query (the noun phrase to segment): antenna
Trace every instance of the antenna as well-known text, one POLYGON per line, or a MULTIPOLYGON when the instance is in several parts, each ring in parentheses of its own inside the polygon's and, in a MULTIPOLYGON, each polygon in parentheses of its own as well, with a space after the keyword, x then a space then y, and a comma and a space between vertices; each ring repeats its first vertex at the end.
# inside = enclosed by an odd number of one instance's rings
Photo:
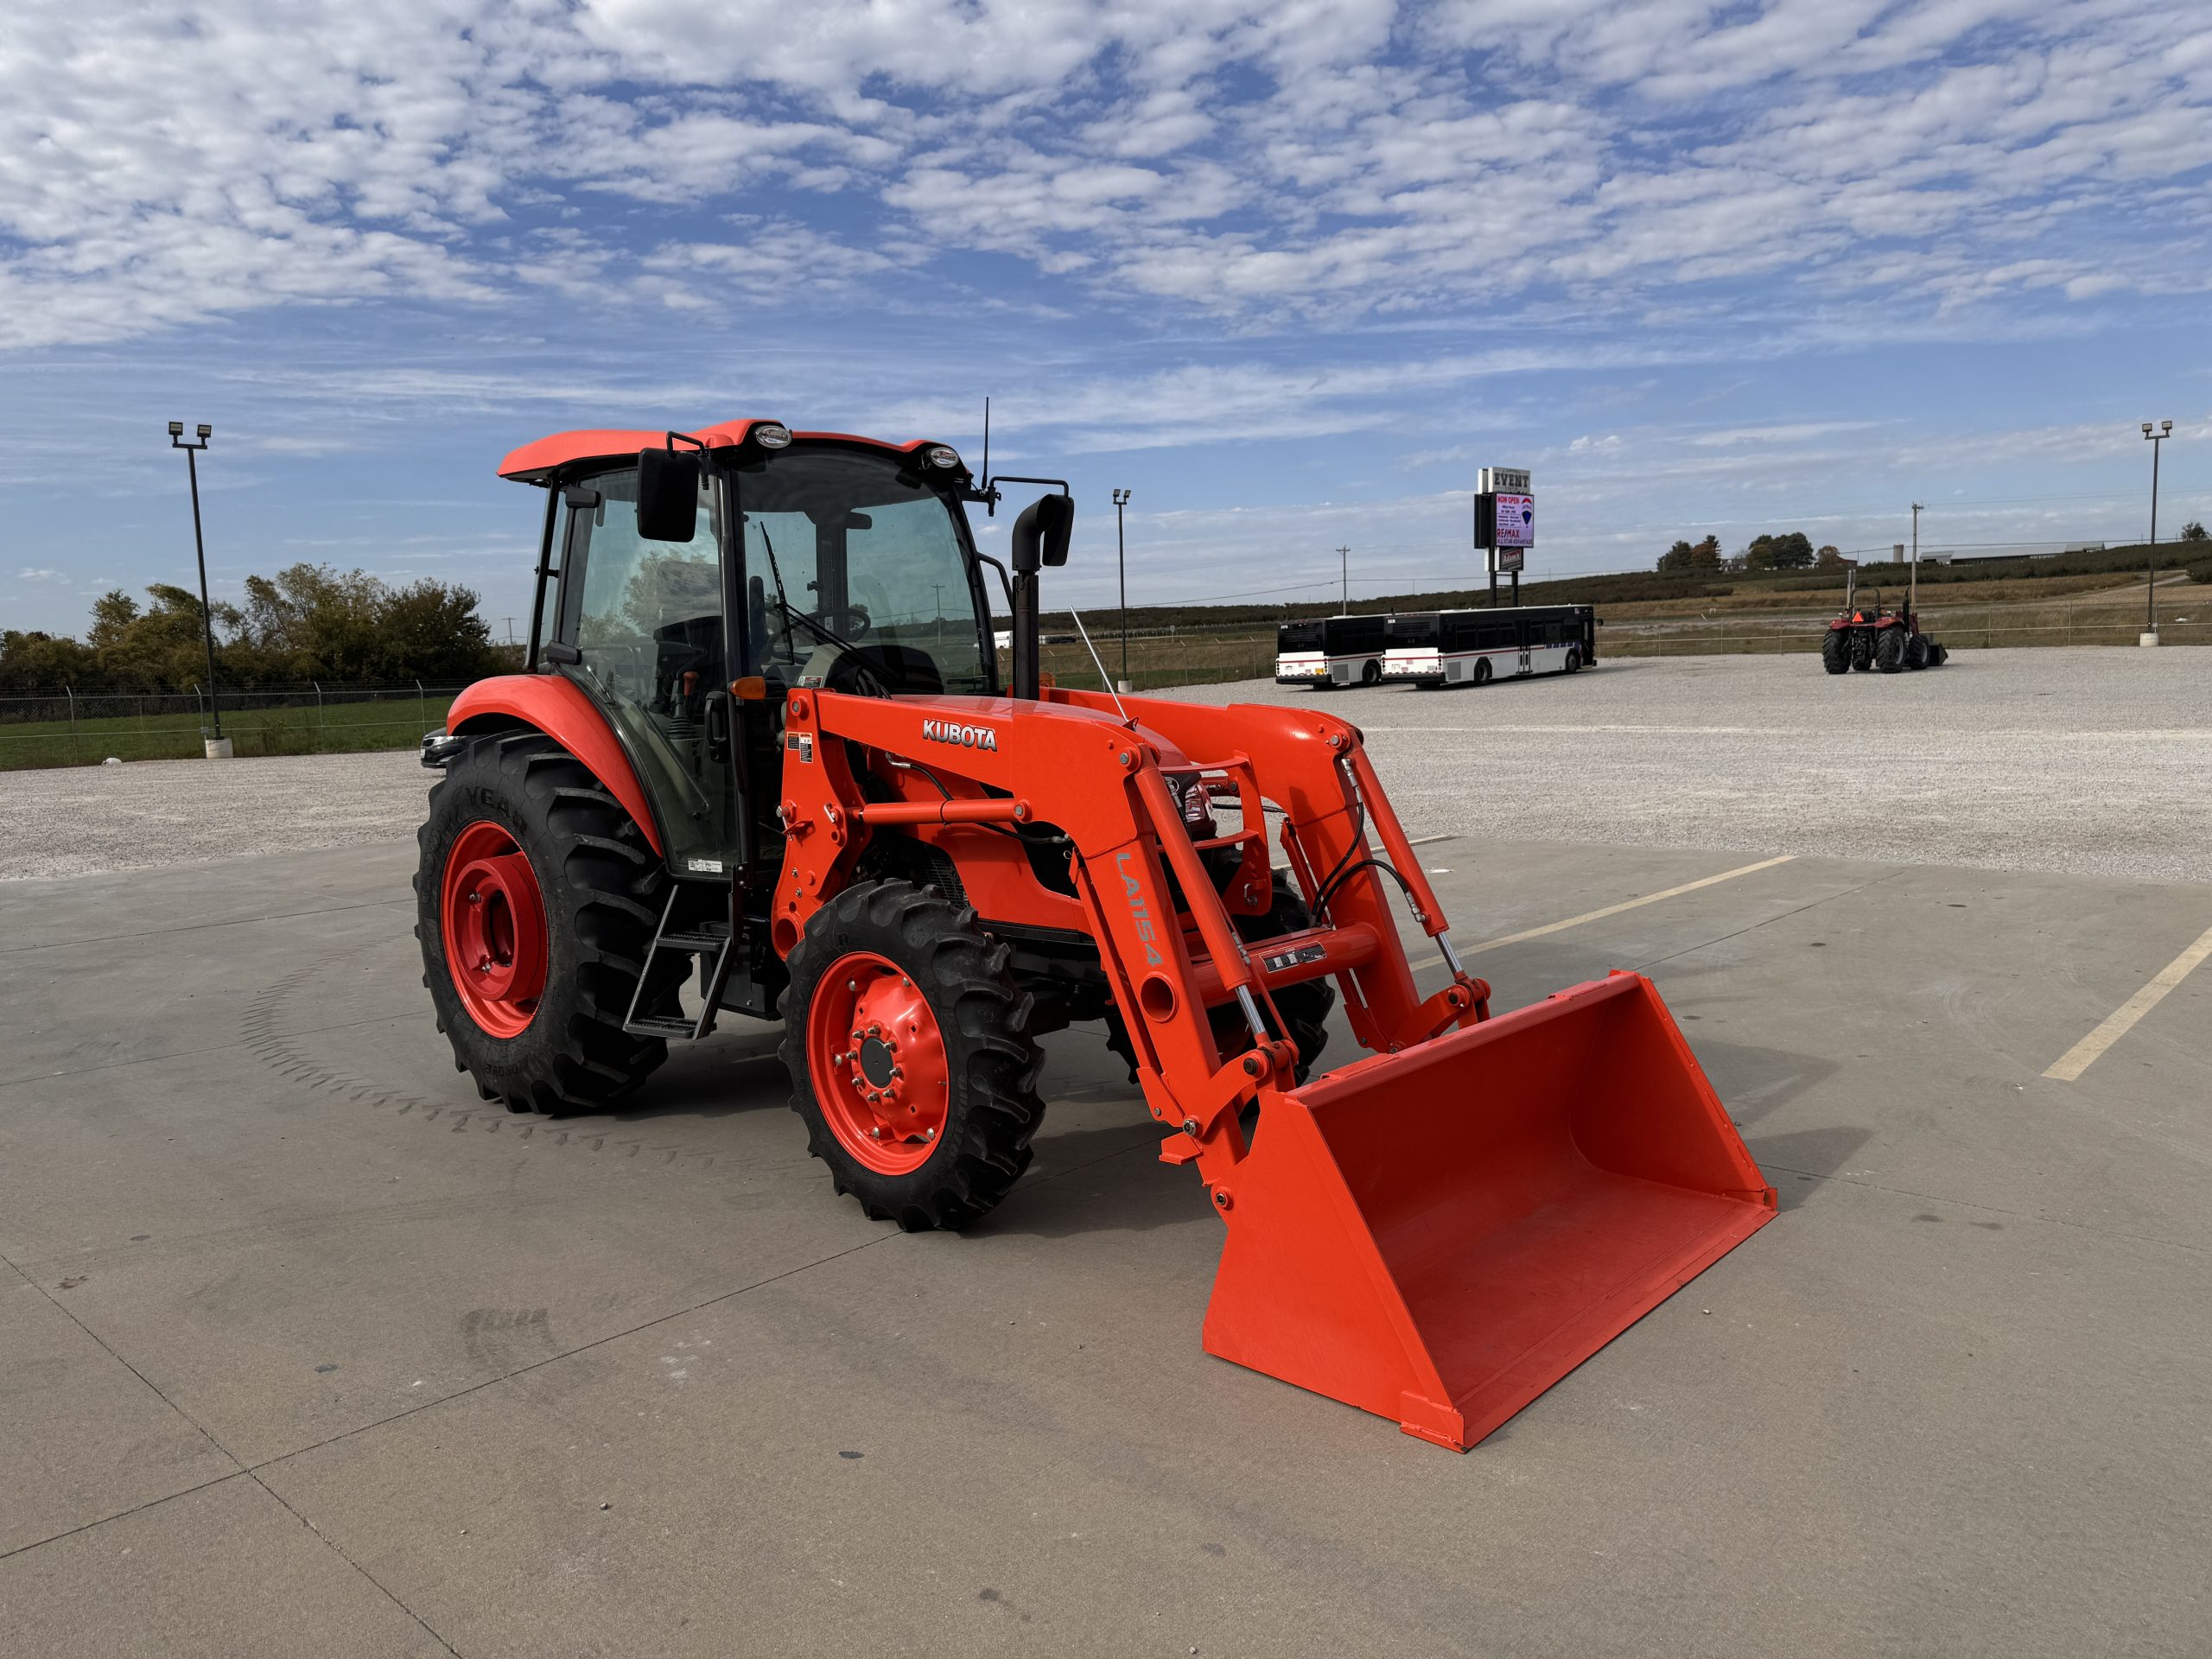
POLYGON ((986 495, 987 516, 995 516, 996 497, 991 487, 990 461, 990 397, 987 395, 985 400, 983 428, 982 486, 986 495))
POLYGON ((1135 723, 1130 718, 1118 692, 1107 673, 1078 613, 1071 606, 1069 614, 1075 622, 1084 645, 1099 672, 1103 687, 1114 700, 1124 722, 1134 729, 1135 723))

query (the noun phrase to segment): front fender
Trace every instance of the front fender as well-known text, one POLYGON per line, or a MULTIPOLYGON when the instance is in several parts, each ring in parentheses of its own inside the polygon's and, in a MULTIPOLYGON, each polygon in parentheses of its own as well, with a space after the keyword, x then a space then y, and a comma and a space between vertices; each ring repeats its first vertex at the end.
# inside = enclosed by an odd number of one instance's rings
POLYGON ((603 714, 578 686, 559 674, 499 676, 479 681, 466 688, 454 701, 448 714, 447 731, 461 736, 516 723, 537 729, 557 741, 598 779, 639 825, 657 855, 664 854, 663 842, 648 800, 625 753, 603 714))

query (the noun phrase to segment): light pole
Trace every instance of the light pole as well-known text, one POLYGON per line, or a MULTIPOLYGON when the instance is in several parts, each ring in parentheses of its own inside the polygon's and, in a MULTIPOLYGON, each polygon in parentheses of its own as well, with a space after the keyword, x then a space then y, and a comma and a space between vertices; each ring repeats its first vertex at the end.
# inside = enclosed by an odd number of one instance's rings
POLYGON ((1348 589, 1348 546, 1341 546, 1338 550, 1340 555, 1340 575, 1341 584, 1340 614, 1349 614, 1348 589))
POLYGON ((1131 498, 1132 492, 1127 488, 1116 488, 1111 496, 1116 511, 1117 573, 1120 596, 1121 667, 1120 689, 1124 691, 1129 690, 1128 613, 1126 590, 1125 547, 1123 526, 1123 510, 1131 498))
POLYGON ((1918 514, 1923 510, 1923 504, 1911 503, 1912 522, 1912 561, 1910 569, 1907 613, 1909 630, 1916 632, 1918 628, 1916 615, 1917 532, 1918 514))
POLYGON ((167 425, 173 448, 187 452, 188 474, 203 618, 203 632, 213 737, 208 747, 209 758, 215 758, 221 753, 217 747, 224 742, 220 725, 211 607, 205 565, 204 544, 196 480, 196 454, 207 448, 213 428, 202 423, 195 429, 196 442, 184 441, 184 423, 173 421, 167 425))
POLYGON ((2158 423, 2158 429, 2154 432, 2152 423, 2146 421, 2140 425, 2143 436, 2153 443, 2153 467, 2146 592, 2146 626, 2141 644, 2154 645, 2158 642, 2158 628, 2155 612, 2156 544, 2156 522, 2159 461, 2162 444, 2171 434, 2172 421, 2165 420, 2158 423))

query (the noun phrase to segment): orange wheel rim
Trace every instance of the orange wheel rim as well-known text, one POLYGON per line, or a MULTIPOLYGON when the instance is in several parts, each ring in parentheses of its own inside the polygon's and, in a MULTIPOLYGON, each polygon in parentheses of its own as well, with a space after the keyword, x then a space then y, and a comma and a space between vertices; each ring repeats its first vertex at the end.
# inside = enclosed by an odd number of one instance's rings
POLYGON ((887 959, 872 952, 852 952, 841 957, 821 976, 808 1012, 807 1049, 810 1083, 824 1119, 841 1145, 861 1165, 879 1173, 900 1176, 918 1168, 933 1154, 945 1128, 949 1109, 950 1065, 944 1038, 935 1014, 912 979, 887 959))
POLYGON ((445 959, 454 985, 469 1016, 486 1034, 509 1039, 521 1033, 533 1020, 547 977, 547 931, 542 895, 531 864, 510 832, 496 823, 480 820, 464 827, 447 859, 441 890, 441 923, 445 959))

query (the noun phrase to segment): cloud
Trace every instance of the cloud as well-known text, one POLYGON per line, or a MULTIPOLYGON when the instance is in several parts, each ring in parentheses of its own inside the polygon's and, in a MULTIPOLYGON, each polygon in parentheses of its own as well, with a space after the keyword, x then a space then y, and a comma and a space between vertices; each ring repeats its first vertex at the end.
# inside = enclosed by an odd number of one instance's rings
POLYGON ((16 10, 0 52, 0 346, 116 340, 253 309, 404 302, 483 308, 551 287, 577 302, 714 304, 716 289, 798 305, 831 283, 896 289, 915 271, 986 253, 1113 306, 1168 306, 1255 331, 1569 294, 1605 302, 1765 277, 1831 296, 1888 290, 1927 310, 2203 287, 2212 146, 2212 33, 2147 0, 2057 7, 2016 0, 1455 0, 1425 5, 1381 0, 439 0, 93 1, 16 10), (2123 233, 2170 251, 2123 271, 2097 252, 2123 233), (702 237, 702 213, 758 227, 739 236, 702 237), (775 291, 779 258, 820 275, 775 291))

